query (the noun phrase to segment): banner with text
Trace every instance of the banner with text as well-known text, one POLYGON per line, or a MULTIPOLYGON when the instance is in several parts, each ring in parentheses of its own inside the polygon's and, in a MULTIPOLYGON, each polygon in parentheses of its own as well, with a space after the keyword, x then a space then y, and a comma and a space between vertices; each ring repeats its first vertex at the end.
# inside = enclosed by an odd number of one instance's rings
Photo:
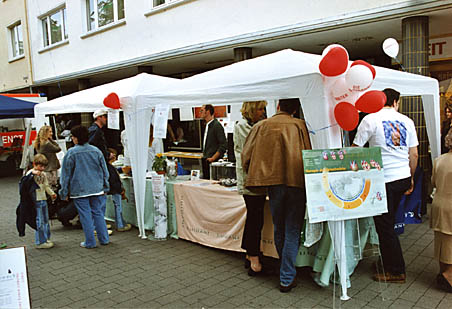
POLYGON ((380 148, 376 147, 367 148, 349 147, 350 148, 314 150, 303 150, 303 156, 307 198, 308 217, 311 223, 327 221, 335 221, 373 216, 387 212, 386 195, 383 167, 380 148))
MULTIPOLYGON (((246 207, 242 196, 235 191, 213 184, 208 181, 200 180, 174 184, 174 190, 177 220, 178 236, 183 239, 188 240, 208 246, 221 249, 243 252, 244 251, 241 247, 244 226, 246 218, 246 207)), ((261 249, 266 256, 278 257, 273 242, 273 226, 269 209, 267 202, 264 209, 264 225, 262 233, 261 249)))

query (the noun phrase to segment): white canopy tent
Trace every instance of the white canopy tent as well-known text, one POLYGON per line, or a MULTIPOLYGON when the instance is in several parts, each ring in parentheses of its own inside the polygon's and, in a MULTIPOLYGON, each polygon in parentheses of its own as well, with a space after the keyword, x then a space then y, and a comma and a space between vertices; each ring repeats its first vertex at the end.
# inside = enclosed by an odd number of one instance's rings
MULTIPOLYGON (((126 133, 132 147, 136 148, 135 143, 138 141, 147 147, 148 143, 148 136, 146 140, 141 138, 144 132, 149 135, 150 115, 153 112, 147 111, 141 114, 137 114, 135 107, 132 103, 134 97, 141 93, 176 84, 181 81, 180 80, 144 73, 136 75, 136 76, 95 87, 58 98, 35 106, 35 117, 37 120, 37 129, 45 124, 45 114, 58 114, 88 112, 92 112, 97 109, 104 108, 103 99, 109 94, 114 92, 119 96, 122 103, 121 107, 124 112, 125 120, 126 133), (136 122, 131 125, 131 121, 136 122)), ((142 155, 136 153, 131 159, 133 171, 134 184, 135 192, 140 194, 136 194, 136 208, 138 225, 141 236, 145 235, 144 222, 144 204, 145 178, 147 158, 147 149, 142 155)))
MULTIPOLYGON (((235 104, 239 102, 261 100, 277 100, 283 98, 300 98, 305 119, 311 132, 310 137, 313 148, 337 148, 342 147, 341 131, 334 119, 334 103, 330 98, 318 68, 322 56, 289 50, 284 50, 275 53, 237 63, 185 79, 173 87, 162 88, 141 93, 134 98, 135 114, 129 114, 130 118, 126 120, 134 126, 140 126, 150 122, 152 114, 150 110, 158 104, 169 104, 171 108, 192 107, 210 103, 216 105, 235 104)), ((439 129, 439 91, 438 82, 431 78, 384 68, 376 67, 376 78, 371 89, 382 90, 387 87, 397 89, 403 96, 422 95, 427 130, 433 159, 440 154, 439 129)), ((142 135, 134 134, 130 150, 133 161, 138 162, 137 166, 144 170, 145 165, 146 143, 149 134, 146 129, 142 135)), ((343 236, 345 232, 343 221, 331 222, 335 232, 335 243, 340 256, 340 272, 344 273, 346 263, 343 236)), ((343 294, 342 299, 347 300, 346 276, 341 276, 343 294)), ((141 196, 140 202, 144 202, 144 192, 135 187, 135 196, 141 196)), ((140 127, 134 127, 133 132, 140 132, 140 127)), ((134 179, 141 177, 134 171, 134 179)))

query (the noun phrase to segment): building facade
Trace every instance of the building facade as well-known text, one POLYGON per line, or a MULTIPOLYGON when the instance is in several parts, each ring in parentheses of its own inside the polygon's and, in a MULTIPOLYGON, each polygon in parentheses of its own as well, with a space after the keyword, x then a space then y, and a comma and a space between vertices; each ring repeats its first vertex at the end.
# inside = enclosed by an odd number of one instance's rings
POLYGON ((28 87, 33 83, 30 58, 30 47, 28 39, 28 27, 26 9, 27 0, 2 0, 0 3, 0 43, 0 92, 12 91, 18 89, 24 89, 28 92, 28 87))
MULTIPOLYGON (((337 43, 347 48, 351 59, 364 59, 373 64, 400 69, 399 65, 386 56, 381 47, 384 40, 389 37, 395 38, 402 44, 398 59, 406 70, 415 74, 430 75, 444 81, 452 77, 452 0, 365 0, 350 2, 339 0, 283 0, 279 1, 261 0, 46 0, 2 0, 0 13, 3 29, 2 35, 12 38, 14 33, 22 31, 23 56, 15 56, 12 39, 2 40, 0 55, 3 82, 0 91, 27 90, 46 93, 49 99, 144 72, 181 78, 250 58, 270 53, 286 48, 319 54, 328 44, 337 43), (3 7, 13 7, 16 11, 11 13, 3 7), (31 60, 31 69, 27 70, 27 60, 31 60), (29 26, 16 28, 17 24, 29 26), (19 7, 25 11, 20 14, 19 7)), ((427 140, 420 98, 407 98, 402 105, 403 111, 415 120, 421 142, 421 162, 429 162, 427 140)))

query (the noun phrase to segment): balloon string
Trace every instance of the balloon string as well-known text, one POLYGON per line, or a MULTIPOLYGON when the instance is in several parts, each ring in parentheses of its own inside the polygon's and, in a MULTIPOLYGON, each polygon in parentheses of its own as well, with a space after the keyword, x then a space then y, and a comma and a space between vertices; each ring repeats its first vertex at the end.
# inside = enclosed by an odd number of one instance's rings
POLYGON ((314 135, 320 131, 325 130, 338 125, 337 123, 324 127, 320 128, 321 129, 317 129, 315 130, 311 128, 313 127, 309 124, 310 123, 306 121, 307 127, 308 127, 308 131, 309 133, 314 135))
POLYGON ((392 58, 398 63, 404 72, 406 72, 405 68, 404 67, 401 62, 397 59, 397 57, 392 58))

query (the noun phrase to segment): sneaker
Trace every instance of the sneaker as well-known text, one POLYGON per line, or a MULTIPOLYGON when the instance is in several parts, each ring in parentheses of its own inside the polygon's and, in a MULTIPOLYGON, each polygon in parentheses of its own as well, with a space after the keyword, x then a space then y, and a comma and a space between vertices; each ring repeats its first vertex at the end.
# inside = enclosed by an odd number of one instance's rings
POLYGON ((122 228, 118 228, 117 231, 119 232, 123 232, 131 230, 132 227, 131 224, 127 224, 122 228))
MULTIPOLYGON (((108 234, 109 236, 113 234, 113 230, 108 229, 107 232, 108 230, 108 234)), ((97 235, 97 231, 95 229, 94 234, 95 235, 97 235)))
POLYGON ((48 240, 45 242, 53 245, 55 244, 51 241, 49 240, 48 240))
POLYGON ((87 247, 85 242, 81 242, 80 245, 80 247, 88 249, 96 248, 96 246, 92 247, 87 247))
POLYGON ((287 293, 291 291, 291 289, 296 287, 297 286, 296 279, 295 277, 292 282, 289 286, 285 286, 280 283, 280 284, 279 288, 281 293, 287 293))
POLYGON ((107 225, 106 223, 107 229, 111 229, 112 227, 112 225, 107 223, 107 225))
POLYGON ((35 247, 38 249, 49 249, 53 247, 55 245, 52 243, 47 242, 40 244, 35 247))
POLYGON ((375 281, 381 282, 396 283, 400 283, 402 284, 406 282, 406 274, 399 274, 397 275, 387 272, 383 273, 378 273, 374 274, 373 279, 375 281))

